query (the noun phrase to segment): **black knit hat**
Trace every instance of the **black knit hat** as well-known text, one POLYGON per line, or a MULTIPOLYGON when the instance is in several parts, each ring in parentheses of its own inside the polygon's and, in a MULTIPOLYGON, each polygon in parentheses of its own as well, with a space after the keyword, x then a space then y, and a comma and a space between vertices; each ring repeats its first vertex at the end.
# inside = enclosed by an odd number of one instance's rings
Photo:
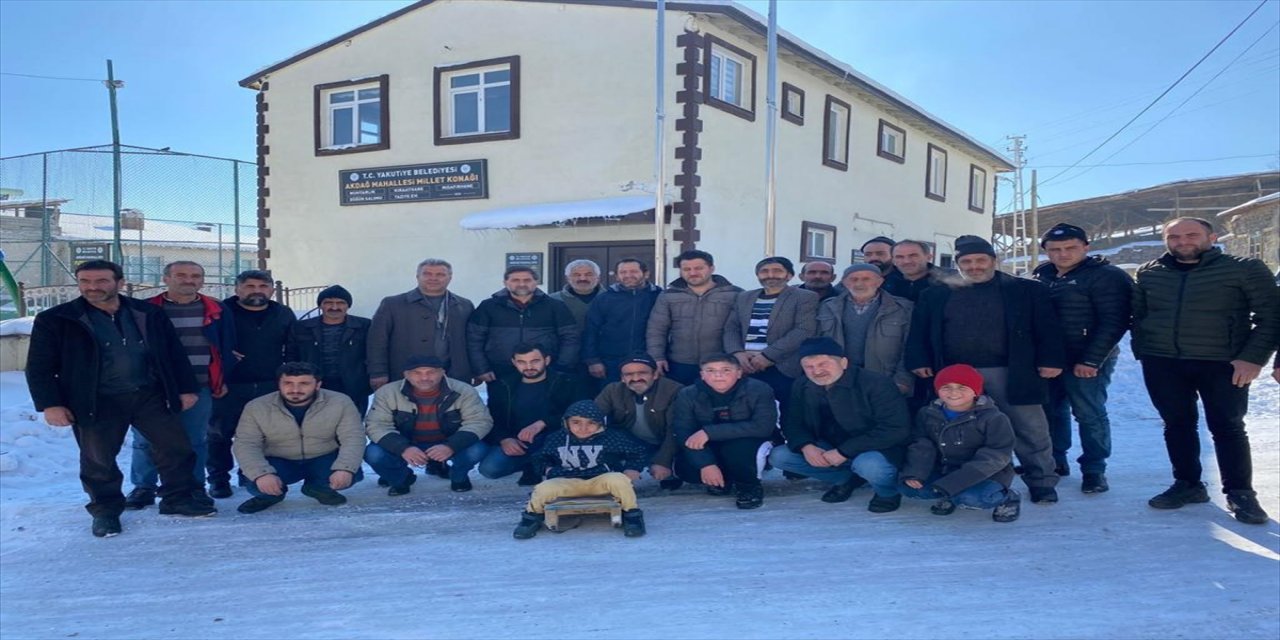
POLYGON ((563 415, 566 425, 568 424, 568 419, 572 417, 584 417, 602 426, 606 426, 607 418, 604 412, 592 400, 579 400, 570 405, 563 415))
POLYGON ((1080 227, 1066 223, 1058 223, 1046 232, 1040 241, 1040 245, 1042 248, 1050 241, 1060 241, 1073 239, 1077 239, 1088 245, 1089 243, 1086 231, 1080 227))
POLYGON ((883 236, 877 236, 868 240, 861 245, 860 250, 865 252, 865 248, 868 244, 877 243, 881 243, 889 245, 892 249, 897 243, 893 239, 883 236))
POLYGON ((803 340, 798 349, 798 356, 802 359, 806 357, 818 355, 825 355, 837 357, 845 357, 844 349, 831 337, 814 337, 803 340))
POLYGON ((404 371, 408 371, 419 368, 430 368, 445 369, 446 367, 444 360, 436 356, 419 354, 410 356, 407 360, 404 366, 404 371))
POLYGON ((333 285, 326 288, 319 293, 317 297, 317 307, 326 299, 340 299, 346 302, 350 307, 353 303, 353 298, 347 289, 339 285, 333 285))
POLYGON ((619 367, 635 363, 642 364, 655 371, 658 369, 658 365, 654 359, 645 353, 641 352, 630 356, 621 362, 619 367))
POLYGON ((994 249, 990 242, 980 237, 972 235, 963 235, 956 238, 954 245, 955 249, 955 258, 958 259, 966 255, 979 254, 983 254, 996 257, 994 249))

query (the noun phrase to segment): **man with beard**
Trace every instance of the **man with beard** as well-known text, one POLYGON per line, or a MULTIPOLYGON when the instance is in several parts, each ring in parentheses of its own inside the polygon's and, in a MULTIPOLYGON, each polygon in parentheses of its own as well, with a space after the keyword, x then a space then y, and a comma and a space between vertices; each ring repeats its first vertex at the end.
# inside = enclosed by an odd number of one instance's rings
POLYGON ((795 286, 818 294, 820 303, 839 294, 839 289, 833 285, 835 276, 832 264, 819 260, 809 262, 805 265, 800 275, 802 283, 795 286))
POLYGON ((592 302, 587 312, 582 355, 590 376, 606 383, 617 382, 620 378, 620 365, 630 356, 645 349, 645 335, 648 319, 661 289, 649 282, 649 267, 644 261, 633 258, 624 258, 616 263, 614 271, 617 282, 602 293, 592 302))
POLYGON ((856 264, 845 269, 842 281, 844 291, 837 297, 822 304, 818 314, 818 334, 831 338, 844 349, 844 355, 853 365, 891 377, 904 395, 910 395, 914 387, 916 377, 903 365, 903 352, 913 306, 910 302, 885 293, 882 288, 885 279, 874 265, 856 264))
POLYGON ((698 364, 703 358, 721 353, 725 323, 732 311, 737 295, 743 290, 715 273, 714 258, 707 252, 692 250, 681 253, 675 259, 681 275, 656 299, 646 330, 647 352, 658 364, 660 375, 668 375, 681 384, 691 384, 698 379, 700 368, 698 364))
POLYGON ((236 295, 224 301, 234 319, 237 343, 233 354, 237 361, 227 381, 228 393, 216 402, 209 435, 209 460, 207 466, 211 497, 220 499, 232 496, 230 476, 233 466, 232 443, 244 406, 252 400, 277 390, 277 371, 286 359, 286 350, 291 350, 291 340, 296 318, 293 310, 272 300, 274 285, 270 274, 260 270, 249 270, 239 274, 236 279, 236 295))
POLYGON ((233 448, 244 486, 254 496, 239 506, 238 511, 248 514, 259 512, 284 500, 288 485, 302 481, 301 493, 325 505, 334 506, 345 504, 347 500, 340 492, 362 479, 361 464, 365 441, 365 432, 355 406, 345 394, 322 389, 317 366, 304 362, 287 362, 278 368, 278 390, 251 401, 245 406, 236 434, 233 448))
POLYGON ((600 266, 593 261, 584 258, 567 263, 564 273, 566 282, 561 291, 549 294, 550 298, 563 302, 569 309, 578 323, 580 332, 584 327, 589 306, 604 289, 600 284, 601 276, 600 266))
POLYGON ((446 375, 457 380, 470 381, 474 377, 467 352, 466 324, 475 307, 471 301, 450 291, 452 267, 449 262, 436 258, 426 258, 419 263, 417 269, 417 287, 407 292, 384 298, 373 316, 368 336, 367 364, 369 371, 371 388, 376 390, 388 382, 400 379, 408 358, 414 354, 432 355, 446 362, 446 375))
POLYGON ((78 266, 75 275, 81 297, 42 311, 34 320, 25 375, 35 408, 43 413, 47 424, 54 427, 72 427, 80 453, 80 481, 90 499, 86 507, 93 519, 91 532, 98 538, 121 534, 120 516, 125 506, 121 473, 115 461, 131 423, 148 438, 160 478, 160 514, 203 516, 217 513, 209 502, 195 498, 194 469, 195 457, 178 414, 196 405, 198 384, 171 322, 159 307, 118 295, 124 272, 118 264, 94 259, 78 266))
POLYGON ((930 378, 940 369, 953 364, 969 364, 980 372, 985 381, 984 388, 1000 410, 1009 417, 1016 436, 1015 450, 1033 503, 1056 504, 1059 476, 1055 473, 1049 427, 1042 405, 1047 401, 1047 381, 1061 374, 1066 362, 1062 332, 1046 286, 1034 280, 1018 278, 997 271, 998 262, 990 242, 975 236, 960 236, 955 243, 957 260, 964 282, 929 288, 922 294, 913 311, 905 354, 906 367, 922 378, 930 378))
POLYGON ((1160 258, 1139 268, 1133 304, 1133 353, 1142 363, 1144 381, 1152 402, 1164 423, 1164 437, 1175 480, 1171 488, 1149 500, 1151 508, 1176 509, 1188 504, 1210 501, 1202 476, 1196 396, 1203 402, 1206 422, 1212 436, 1219 471, 1228 506, 1240 522, 1263 525, 1269 521, 1252 488, 1252 459, 1244 418, 1248 410, 1249 387, 1276 347, 1280 328, 1276 286, 1262 260, 1227 255, 1213 245, 1218 240, 1211 223, 1200 218, 1177 218, 1164 225, 1163 235, 1168 251, 1160 258))
POLYGON ((578 359, 581 336, 577 322, 565 303, 551 298, 538 287, 537 275, 530 267, 514 266, 506 269, 504 276, 504 288, 482 302, 468 320, 467 339, 471 364, 478 381, 491 382, 517 373, 511 362, 515 346, 523 344, 537 345, 541 353, 556 358, 556 368, 565 371, 572 371, 578 359))
POLYGON ((493 427, 484 440, 491 448, 479 465, 480 474, 491 479, 501 478, 521 470, 518 486, 532 486, 541 481, 541 471, 530 466, 531 454, 541 447, 547 431, 556 429, 561 423, 563 413, 573 402, 591 398, 576 376, 548 370, 553 358, 540 347, 532 344, 517 344, 509 363, 515 373, 497 379, 489 385, 489 410, 493 420, 493 427))
POLYGON ((865 263, 874 265, 881 269, 882 274, 887 276, 893 269, 892 250, 896 243, 890 238, 883 236, 877 236, 865 242, 860 248, 865 263))
POLYGON ((341 285, 333 285, 321 291, 317 297, 317 305, 321 313, 319 317, 299 321, 292 334, 292 355, 299 361, 310 362, 320 370, 322 387, 327 390, 343 393, 351 399, 362 417, 367 410, 370 392, 370 376, 366 366, 367 344, 371 320, 348 313, 353 301, 351 294, 341 285))
MULTIPOLYGON (((743 292, 737 295, 733 311, 727 318, 724 333, 724 351, 736 357, 743 372, 769 385, 780 405, 780 415, 785 421, 790 401, 791 387, 795 379, 802 374, 797 353, 800 344, 815 333, 818 302, 818 295, 810 291, 789 287, 788 282, 795 276, 791 261, 784 257, 773 256, 759 261, 754 269, 762 288, 743 292)), ((775 440, 781 443, 780 432, 775 440)))
POLYGON ((942 284, 949 279, 956 279, 955 271, 936 266, 932 263, 933 255, 928 244, 917 240, 903 240, 893 246, 891 254, 894 268, 886 274, 882 289, 890 294, 915 303, 924 289, 942 284))
POLYGON ((663 488, 674 489, 683 483, 671 473, 677 444, 671 432, 674 398, 683 386, 673 380, 657 377, 657 363, 641 351, 620 365, 622 381, 608 384, 596 398, 595 402, 606 415, 609 428, 626 430, 640 440, 657 449, 648 465, 651 476, 660 482, 663 488))

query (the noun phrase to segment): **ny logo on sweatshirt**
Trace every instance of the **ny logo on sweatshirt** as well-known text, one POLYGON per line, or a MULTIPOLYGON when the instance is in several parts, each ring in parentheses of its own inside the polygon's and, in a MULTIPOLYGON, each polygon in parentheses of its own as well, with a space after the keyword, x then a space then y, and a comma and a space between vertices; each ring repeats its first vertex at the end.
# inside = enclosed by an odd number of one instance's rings
POLYGON ((563 468, 575 470, 584 470, 597 466, 597 461, 604 448, 600 445, 566 445, 557 448, 563 468))

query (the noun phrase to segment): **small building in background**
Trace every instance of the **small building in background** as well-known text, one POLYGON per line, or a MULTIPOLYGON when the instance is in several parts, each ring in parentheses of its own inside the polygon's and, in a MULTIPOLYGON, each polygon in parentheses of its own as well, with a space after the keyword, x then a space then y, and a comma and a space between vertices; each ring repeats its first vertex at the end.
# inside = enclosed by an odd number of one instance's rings
POLYGON ((1280 272, 1280 191, 1244 203, 1217 214, 1217 220, 1225 226, 1220 237, 1220 242, 1226 252, 1235 255, 1256 258, 1264 261, 1273 273, 1280 272))

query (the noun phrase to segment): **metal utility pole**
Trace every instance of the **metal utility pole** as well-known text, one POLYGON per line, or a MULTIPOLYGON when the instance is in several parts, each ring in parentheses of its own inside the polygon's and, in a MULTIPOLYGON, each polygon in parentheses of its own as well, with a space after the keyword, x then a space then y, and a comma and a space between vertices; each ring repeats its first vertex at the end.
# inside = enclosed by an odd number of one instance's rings
POLYGON ((109 92, 112 138, 113 174, 113 259, 123 263, 123 257, 121 239, 122 175, 116 89, 124 87, 124 82, 114 80, 113 65, 112 60, 107 60, 107 72, 108 78, 104 83, 109 92))
POLYGON ((767 81, 766 154, 766 166, 765 173, 767 189, 766 202, 766 218, 764 256, 775 256, 776 220, 776 163, 777 123, 778 117, 776 96, 777 88, 777 0, 769 0, 767 42, 767 81))
MULTIPOLYGON (((1033 254, 1037 259, 1039 256, 1039 242, 1040 234, 1038 222, 1037 176, 1037 170, 1033 169, 1031 173, 1030 200, 1030 242, 1033 248, 1033 254)), ((1034 268, 1035 264, 1029 264, 1028 269, 1034 268)))
POLYGON ((1015 275, 1020 275, 1030 269, 1028 252, 1027 223, 1022 175, 1022 171, 1025 164, 1023 143, 1026 137, 1025 135, 1006 136, 1012 142, 1008 149, 1013 155, 1013 163, 1014 167, 1012 204, 1013 210, 1009 260, 1015 275))
POLYGON ((665 233, 665 181, 666 177, 665 136, 665 20, 666 4, 665 0, 657 0, 656 56, 656 95, 655 118, 656 123, 655 156, 656 174, 654 220, 654 239, 655 261, 653 269, 653 281, 660 286, 665 286, 667 271, 665 233))

